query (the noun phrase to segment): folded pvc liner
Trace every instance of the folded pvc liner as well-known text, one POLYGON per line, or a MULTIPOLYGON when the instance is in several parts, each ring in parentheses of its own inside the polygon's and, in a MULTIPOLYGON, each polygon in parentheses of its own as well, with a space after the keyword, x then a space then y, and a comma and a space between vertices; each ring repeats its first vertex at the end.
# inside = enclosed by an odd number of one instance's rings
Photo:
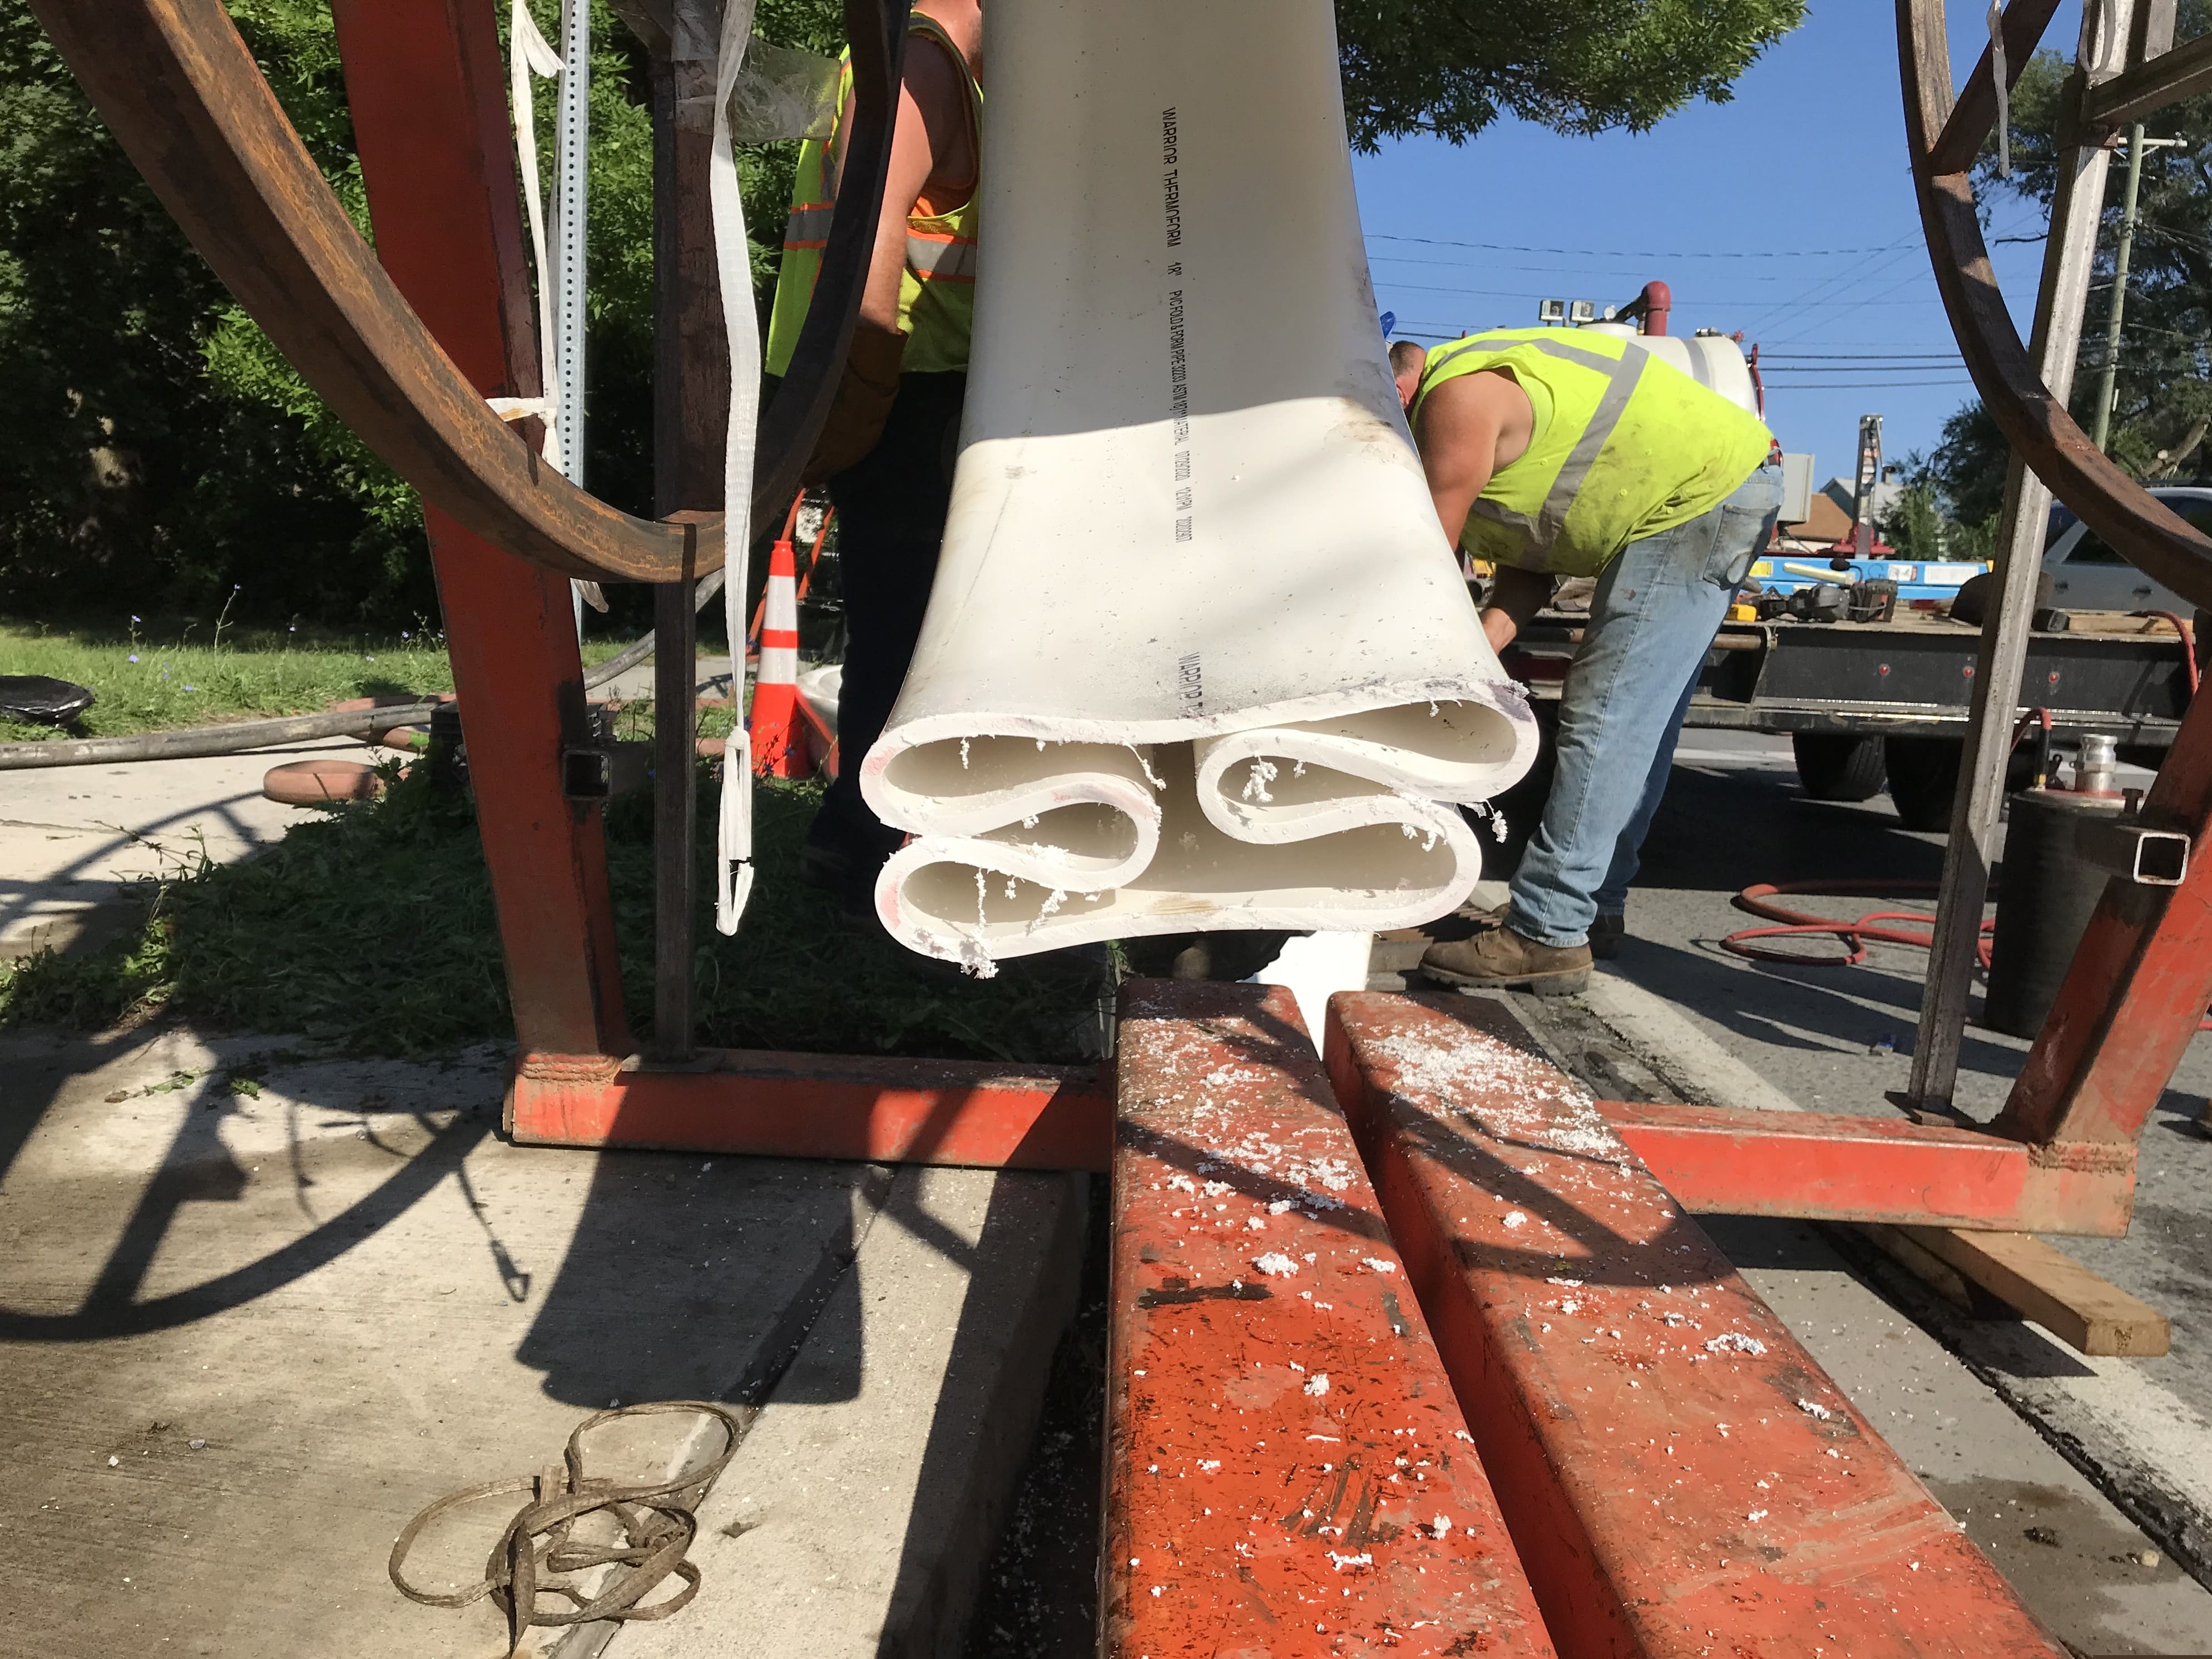
POLYGON ((970 963, 1103 939, 1217 928, 1367 929, 1418 924, 1462 903, 1481 873, 1480 841, 1454 803, 1487 799, 1524 774, 1536 747, 1533 717, 1486 644, 1411 445, 1383 355, 1351 184, 1332 15, 1325 0, 1140 0, 1108 9, 1035 0, 990 14, 981 274, 968 398, 947 532, 921 644, 885 733, 860 763, 863 793, 884 821, 913 835, 878 880, 878 910, 894 935, 919 951, 970 963))

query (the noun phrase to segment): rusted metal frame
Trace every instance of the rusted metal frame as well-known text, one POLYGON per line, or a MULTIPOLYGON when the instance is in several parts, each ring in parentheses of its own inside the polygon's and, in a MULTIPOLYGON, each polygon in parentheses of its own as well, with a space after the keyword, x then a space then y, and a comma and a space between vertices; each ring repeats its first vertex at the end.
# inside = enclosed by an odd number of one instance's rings
MULTIPOLYGON (((2016 353, 2018 377, 1994 395, 1980 368, 1974 373, 1993 415, 2006 395, 2033 394, 2100 464, 2111 468, 2064 412, 2074 374, 2100 216, 2109 153, 2100 145, 2078 143, 2062 152, 2033 329, 2036 370, 2029 370, 1982 245, 1967 174, 1931 175, 1929 150, 1948 114, 1948 44, 1935 0, 1900 0, 1900 55, 1905 80, 1908 136, 1937 283, 1968 363, 2016 353), (1966 228, 1955 223, 1962 203, 1966 228)), ((1975 667, 1969 718, 1908 1091, 1916 1103, 1948 1103, 1954 1091, 2004 792, 2007 763, 2029 641, 2049 511, 2051 447, 2014 436, 2000 532, 1996 594, 1984 620, 1975 667)), ((2085 66, 2114 48, 2112 39, 2092 40, 2100 9, 2085 13, 2080 55, 2085 66)), ((2133 0, 2109 0, 2111 34, 2124 36, 2133 0)), ((2148 503, 2139 487, 2124 480, 2126 489, 2148 503)), ((2212 556, 2202 571, 2212 584, 2212 556)))
POLYGON ((1778 1115, 1710 1107, 1599 1101, 1596 1108, 1680 1205, 1692 1213, 1729 1213, 1963 1229, 2118 1237, 2128 1228, 2134 1183, 2133 1156, 2114 1167, 2084 1172, 2050 1167, 2018 1139, 1965 1128, 1839 1114, 1778 1115))
POLYGON ((2170 50, 2090 88, 2084 94, 2081 113, 2085 123, 2101 128, 2116 128, 2139 122, 2171 104, 2212 88, 2212 34, 2206 34, 2170 50))
MULTIPOLYGON (((723 509, 732 368, 709 197, 720 8, 719 0, 676 0, 666 9, 665 37, 649 50, 653 170, 653 249, 656 276, 653 433, 655 511, 661 516, 716 514, 723 509)), ((696 884, 696 578, 659 585, 655 591, 654 941, 655 998, 652 1054, 662 1062, 682 1062, 691 1054, 694 1024, 693 928, 696 884)), ((733 696, 742 698, 742 663, 733 678, 733 696)))
MULTIPOLYGON (((2162 505, 2096 449, 2066 411, 2064 399, 2045 385, 2011 321, 1991 270, 1967 173, 1935 173, 1927 158, 1952 109, 1947 40, 1939 0, 1899 0, 1899 40, 1908 141, 1936 280, 1966 365, 1986 407, 2012 447, 2070 508, 2132 563, 2200 604, 2212 605, 2212 540, 2162 505)), ((2111 0, 2123 27, 2128 0, 2111 0)))
MULTIPOLYGON (((557 759, 563 747, 592 742, 567 579, 495 546, 430 502, 424 510, 470 754, 473 786, 519 1036, 526 1048, 618 1054, 628 1049, 600 817, 595 806, 563 799, 557 759)), ((455 0, 336 0, 333 15, 379 257, 397 293, 409 295, 471 394, 502 389, 534 396, 538 361, 498 40, 490 8, 455 0)))
POLYGON ((1551 1067, 1502 1005, 1480 999, 1419 999, 1341 993, 1331 1000, 1328 1066, 1553 1636, 1565 1653, 1683 1659, 1723 1651, 1906 1658, 1932 1653, 2054 1659, 2063 1651, 1868 1423, 1620 1139, 1577 1085, 1551 1067))
MULTIPOLYGON (((1929 167, 1936 174, 1965 172, 1972 167, 1995 125, 1997 110, 1990 52, 1985 46, 1930 149, 1929 167)), ((2014 0, 2004 9, 2002 28, 2005 48, 2008 88, 2018 82, 2057 8, 2058 0, 2014 0)), ((1948 53, 1943 71, 1948 84, 1948 53)))
MULTIPOLYGON (((35 0, 33 10, 118 141, 216 274, 337 415, 397 471, 464 528, 534 562, 571 577, 663 581, 687 568, 708 573, 723 562, 720 518, 684 526, 652 523, 620 513, 568 483, 485 406, 484 397, 537 395, 513 375, 489 389, 473 386, 388 279, 320 177, 218 0, 35 0)), ((754 477, 757 503, 787 500, 828 412, 866 276, 895 116, 906 8, 896 0, 846 0, 857 94, 841 196, 813 307, 792 368, 764 420, 754 477)))
POLYGON ((1401 1655, 1551 1655, 1554 1652, 1457 1401, 1292 998, 1280 988, 1142 980, 1122 988, 1115 1124, 1100 1655, 1106 1659, 1177 1654, 1319 1654, 1387 1648, 1401 1655))
MULTIPOLYGON (((651 1051, 656 1060, 675 1063, 690 1058, 694 1034, 693 937, 696 840, 696 613, 690 581, 660 584, 654 588, 656 648, 654 681, 654 1012, 651 1051)), ((742 657, 733 665, 733 695, 742 695, 742 657)))
POLYGON ((2116 878, 2108 884, 2047 1018, 1992 1129, 2039 1144, 2052 1163, 2088 1168, 2132 1148, 2212 1001, 2212 698, 2203 698, 2190 714, 2145 798, 2140 817, 2148 827, 2186 831, 2192 838, 2192 854, 2185 882, 2179 887, 2142 886, 2116 878))
POLYGON ((2172 50, 2179 0, 2138 0, 2129 33, 2130 37, 2126 62, 2131 70, 2172 50))
POLYGON ((975 1063, 701 1048, 684 1069, 659 1068, 641 1059, 545 1052, 524 1054, 511 1079, 505 1103, 505 1128, 519 1141, 544 1146, 651 1148, 720 1154, 1033 1169, 1105 1170, 1112 1133, 1111 1082, 1094 1068, 1040 1066, 1016 1069, 975 1063))
MULTIPOLYGON (((522 395, 519 375, 481 386, 441 349, 439 332, 412 309, 353 226, 307 155, 218 0, 37 0, 33 10, 126 152, 220 278, 336 413, 424 497, 470 532, 564 575, 650 580, 679 568, 687 557, 708 569, 721 562, 719 526, 696 532, 629 518, 568 483, 485 405, 486 395, 522 395)), ((499 209, 478 195, 471 205, 479 215, 499 209)))

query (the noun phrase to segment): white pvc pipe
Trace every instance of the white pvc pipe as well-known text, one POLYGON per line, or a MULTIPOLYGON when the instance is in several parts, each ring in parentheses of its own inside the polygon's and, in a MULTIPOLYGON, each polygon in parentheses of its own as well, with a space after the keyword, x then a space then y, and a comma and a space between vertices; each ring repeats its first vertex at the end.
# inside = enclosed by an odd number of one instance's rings
POLYGON ((1479 843, 1452 802, 1487 799, 1523 775, 1537 745, 1534 718, 1487 647, 1413 450, 1382 351, 1352 185, 1328 0, 1026 1, 988 10, 981 279, 969 384, 950 523, 920 647, 886 732, 860 763, 863 793, 884 821, 915 834, 878 879, 878 915, 910 948, 988 971, 989 960, 1100 939, 1209 928, 1375 929, 1426 921, 1461 903, 1481 873, 1479 843))

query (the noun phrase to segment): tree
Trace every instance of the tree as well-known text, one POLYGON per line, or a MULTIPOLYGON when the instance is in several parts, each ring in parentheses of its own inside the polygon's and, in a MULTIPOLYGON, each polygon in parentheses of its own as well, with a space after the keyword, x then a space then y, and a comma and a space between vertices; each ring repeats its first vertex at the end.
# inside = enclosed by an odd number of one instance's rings
POLYGON ((1525 0, 1512 5, 1458 0, 1339 0, 1336 7, 1348 125, 1355 145, 1370 150, 1384 137, 1424 131, 1464 143, 1506 112, 1563 132, 1586 135, 1617 127, 1642 131, 1692 99, 1726 101, 1735 82, 1758 56, 1802 21, 1803 0, 1525 0))
MULTIPOLYGON (((11 397, 0 405, 0 590, 10 607, 42 611, 214 606, 238 587, 236 616, 304 614, 335 624, 399 626, 435 606, 415 495, 342 426, 216 282, 115 145, 24 7, 0 9, 0 356, 11 365, 11 397)), ((1724 99, 1735 76, 1802 15, 1802 0, 1528 0, 1510 8, 1463 0, 1370 0, 1338 6, 1348 119, 1355 143, 1420 131, 1462 142, 1506 111, 1565 131, 1645 128, 1691 98, 1724 99)), ((651 150, 643 52, 600 0, 593 0, 587 484, 618 507, 649 507, 652 346, 651 150)), ((231 15, 309 149, 359 223, 366 213, 326 0, 229 0, 231 15)), ((787 144, 748 148, 740 160, 759 299, 771 292, 797 147, 787 144)), ((775 44, 835 53, 842 36, 839 0, 760 0, 755 27, 775 44)), ((540 149, 550 173, 553 99, 540 100, 540 149)), ((552 31, 559 0, 531 0, 542 27, 552 31)))

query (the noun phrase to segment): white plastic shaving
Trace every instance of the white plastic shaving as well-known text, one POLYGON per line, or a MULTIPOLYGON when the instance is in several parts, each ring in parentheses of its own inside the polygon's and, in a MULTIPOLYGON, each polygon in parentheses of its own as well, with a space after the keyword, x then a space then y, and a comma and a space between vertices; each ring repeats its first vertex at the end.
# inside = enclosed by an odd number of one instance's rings
POLYGON ((1766 1351, 1765 1345, 1759 1340, 1740 1333, 1730 1332, 1711 1338, 1703 1346, 1707 1352, 1717 1354, 1725 1352, 1733 1351, 1750 1355, 1763 1355, 1766 1351))
POLYGON ((1330 1387, 1329 1379, 1326 1373, 1316 1373, 1304 1386, 1302 1391, 1307 1395, 1319 1397, 1328 1394, 1330 1387))
POLYGON ((1835 1415, 1832 1410, 1814 1401, 1800 1397, 1796 1403, 1799 1410, 1814 1419, 1823 1421, 1832 1420, 1835 1415))
POLYGON ((1378 1273, 1387 1274, 1395 1273, 1397 1270, 1395 1263, 1384 1260, 1370 1256, 1363 1258, 1363 1264, 1370 1269, 1378 1273))
POLYGON ((1279 1252, 1269 1252, 1256 1259, 1253 1264, 1259 1272, 1267 1276, 1288 1276, 1295 1274, 1297 1270, 1297 1264, 1292 1258, 1279 1252))

